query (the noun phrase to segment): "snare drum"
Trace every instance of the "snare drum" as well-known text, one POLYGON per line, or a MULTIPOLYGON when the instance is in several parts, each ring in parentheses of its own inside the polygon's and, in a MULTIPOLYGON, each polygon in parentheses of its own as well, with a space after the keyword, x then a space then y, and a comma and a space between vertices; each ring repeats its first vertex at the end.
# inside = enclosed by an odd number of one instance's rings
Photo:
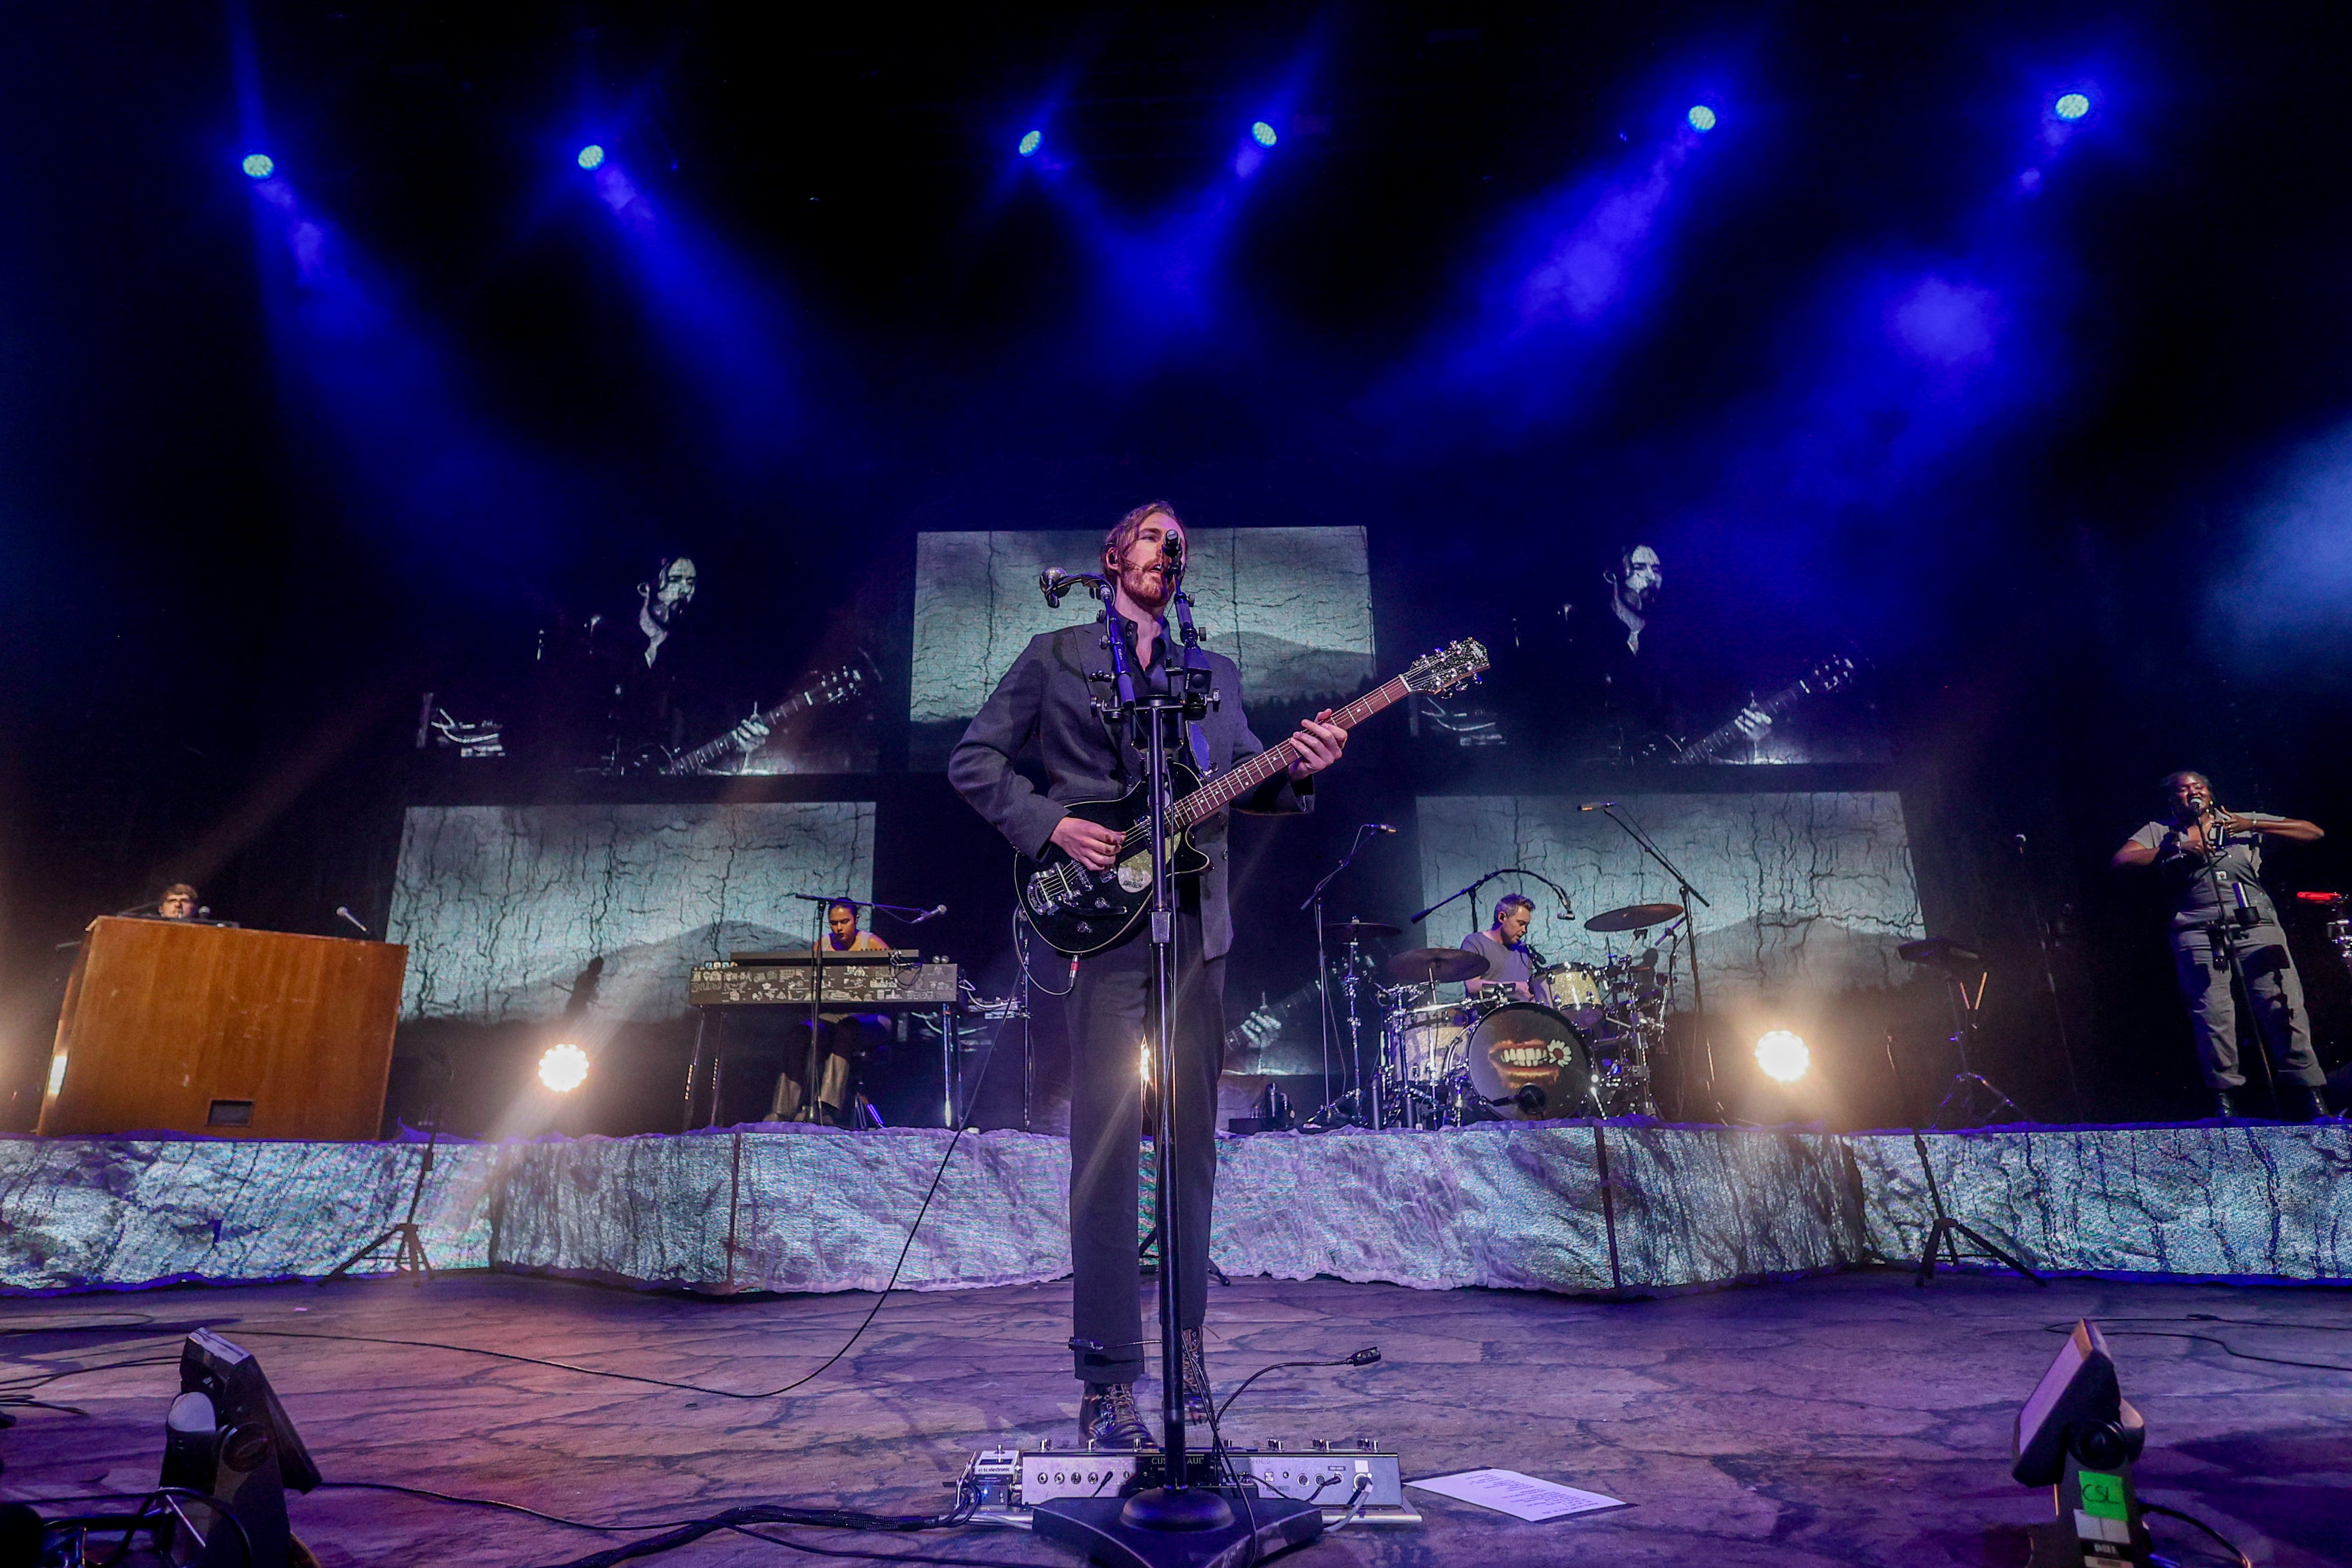
POLYGON ((1532 1000, 1564 1016, 1580 1030, 1589 1030, 1601 1018, 1603 1003, 1600 974, 1590 966, 1561 962, 1537 971, 1530 980, 1532 1000))
POLYGON ((1405 1009, 1391 1014, 1387 1026, 1392 1047, 1392 1056, 1408 1082, 1432 1085, 1464 1068, 1473 1015, 1459 1005, 1449 1003, 1405 1009))

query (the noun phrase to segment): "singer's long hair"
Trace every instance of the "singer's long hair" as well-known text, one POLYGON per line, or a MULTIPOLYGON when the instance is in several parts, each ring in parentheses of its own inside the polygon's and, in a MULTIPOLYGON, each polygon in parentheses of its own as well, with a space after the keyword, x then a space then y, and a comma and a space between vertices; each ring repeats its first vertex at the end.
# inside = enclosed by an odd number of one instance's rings
POLYGON ((1153 515, 1163 516, 1181 529, 1185 526, 1171 504, 1164 500, 1151 500, 1132 509, 1122 517, 1106 536, 1102 552, 1105 568, 1115 579, 1118 572, 1125 550, 1130 546, 1144 522, 1153 515))

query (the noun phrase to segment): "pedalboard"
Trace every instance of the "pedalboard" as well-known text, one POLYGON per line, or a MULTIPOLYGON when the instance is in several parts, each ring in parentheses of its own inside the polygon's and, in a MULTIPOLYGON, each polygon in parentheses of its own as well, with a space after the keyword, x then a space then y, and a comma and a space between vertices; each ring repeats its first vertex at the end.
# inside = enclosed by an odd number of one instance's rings
MULTIPOLYGON (((1423 1518, 1403 1496, 1400 1457, 1374 1438, 1295 1442, 1276 1438, 1223 1449, 1223 1467, 1239 1485, 1259 1496, 1313 1502, 1329 1526, 1353 1515, 1360 1525, 1419 1525, 1423 1518)), ((1165 1459, 1161 1452, 1053 1447, 982 1450, 968 1465, 963 1481, 978 1497, 971 1522, 1027 1529, 1035 1505, 1052 1500, 1118 1498, 1163 1483, 1165 1459)), ((1202 1485, 1223 1481, 1209 1451, 1192 1450, 1188 1473, 1202 1485)))

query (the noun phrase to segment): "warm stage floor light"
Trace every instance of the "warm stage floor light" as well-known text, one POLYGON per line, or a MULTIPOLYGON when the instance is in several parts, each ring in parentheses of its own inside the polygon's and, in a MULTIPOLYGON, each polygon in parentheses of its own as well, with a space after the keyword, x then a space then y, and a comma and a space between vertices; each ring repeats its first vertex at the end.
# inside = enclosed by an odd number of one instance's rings
POLYGON ((1802 1039, 1791 1031, 1778 1030, 1766 1032, 1755 1043, 1755 1056, 1759 1069, 1769 1077, 1783 1084, 1793 1083, 1804 1077, 1810 1069, 1810 1050, 1802 1039))
POLYGON ((257 182, 269 179, 274 172, 274 161, 266 153, 255 152, 245 155, 240 165, 242 172, 249 178, 257 182))
POLYGON ((541 1057, 538 1069, 538 1075, 541 1082, 551 1089, 560 1092, 567 1092, 579 1087, 587 1076, 589 1064, 586 1055, 578 1046, 569 1043, 559 1043, 550 1048, 541 1057))

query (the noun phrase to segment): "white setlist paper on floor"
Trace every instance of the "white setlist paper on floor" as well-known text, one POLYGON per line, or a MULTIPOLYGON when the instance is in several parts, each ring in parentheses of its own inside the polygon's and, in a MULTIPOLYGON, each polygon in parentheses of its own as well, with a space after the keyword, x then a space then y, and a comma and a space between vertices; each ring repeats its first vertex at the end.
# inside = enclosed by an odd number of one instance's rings
POLYGON ((1528 1521, 1547 1521, 1594 1511, 1626 1506, 1622 1500, 1509 1470, 1491 1468, 1405 1483, 1416 1489, 1431 1491, 1506 1513, 1528 1521))

